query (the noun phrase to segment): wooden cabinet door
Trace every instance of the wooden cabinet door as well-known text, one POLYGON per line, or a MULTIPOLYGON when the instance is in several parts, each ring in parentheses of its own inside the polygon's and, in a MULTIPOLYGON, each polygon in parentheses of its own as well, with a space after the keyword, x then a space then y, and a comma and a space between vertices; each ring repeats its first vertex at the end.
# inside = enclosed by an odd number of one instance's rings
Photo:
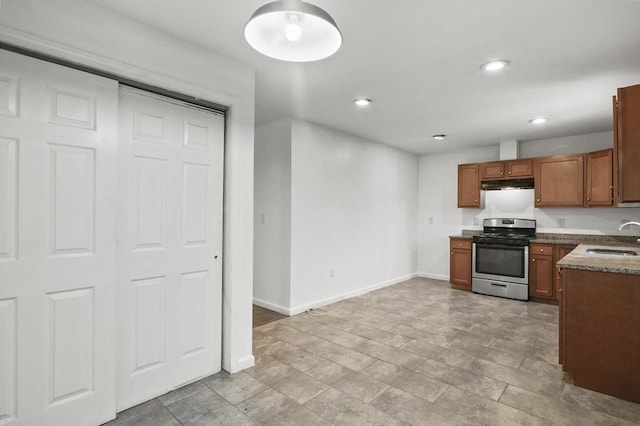
POLYGON ((506 173, 507 177, 516 178, 533 177, 533 159, 524 159, 522 160, 513 160, 505 162, 506 168, 506 173))
POLYGON ((553 256, 539 255, 532 254, 530 258, 529 279, 529 293, 530 297, 539 297, 551 299, 555 297, 553 285, 553 256))
POLYGON ((614 124, 614 145, 617 155, 618 189, 618 202, 640 202, 640 159, 640 85, 636 85, 618 89, 617 105, 614 111, 614 117, 618 119, 614 124))
POLYGON ((558 287, 557 287, 559 311, 558 321, 559 329, 558 327, 559 334, 558 338, 559 346, 559 362, 563 367, 563 372, 565 369, 565 345, 566 347, 565 338, 565 328, 566 324, 565 313, 564 290, 566 269, 558 270, 558 287))
POLYGON ((472 243, 471 239, 453 238, 450 241, 450 282, 454 288, 471 291, 472 254, 472 243))
POLYGON ((498 162, 493 162, 481 163, 480 166, 481 171, 480 175, 482 180, 491 179, 499 179, 505 177, 505 167, 504 169, 505 163, 500 161, 498 162))
POLYGON ((479 164, 464 164, 458 166, 458 207, 480 207, 480 185, 479 164))
POLYGON ((574 249, 577 245, 556 245, 554 248, 554 257, 553 274, 554 286, 556 295, 556 299, 560 304, 561 288, 561 284, 560 275, 556 265, 558 261, 559 261, 574 249))
POLYGON ((536 159, 535 164, 535 207, 554 206, 584 206, 584 155, 579 154, 577 155, 569 155, 546 157, 536 159))
POLYGON ((553 299, 555 293, 553 277, 554 267, 553 257, 554 249, 554 245, 548 244, 541 244, 531 244, 530 249, 529 274, 529 296, 535 298, 553 299))
POLYGON ((608 149, 587 154, 586 159, 586 206, 613 206, 613 149, 608 149))
POLYGON ((451 249, 450 256, 450 282, 454 288, 469 290, 471 289, 471 250, 451 249))

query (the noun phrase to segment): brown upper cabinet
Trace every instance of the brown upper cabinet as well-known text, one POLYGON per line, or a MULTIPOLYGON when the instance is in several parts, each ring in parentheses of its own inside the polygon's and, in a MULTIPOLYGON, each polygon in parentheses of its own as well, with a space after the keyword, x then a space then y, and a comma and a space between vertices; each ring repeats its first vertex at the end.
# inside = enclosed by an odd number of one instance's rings
POLYGON ((484 180, 508 178, 520 178, 533 177, 533 159, 517 159, 519 160, 500 161, 494 162, 480 163, 481 173, 481 179, 484 180))
POLYGON ((479 164, 463 164, 458 166, 458 207, 481 207, 481 202, 480 183, 479 164))
POLYGON ((614 186, 617 203, 632 202, 640 202, 640 84, 618 89, 617 95, 614 99, 614 144, 615 166, 616 172, 614 176, 616 181, 614 186))
POLYGON ((577 206, 582 207, 584 204, 584 154, 578 154, 576 155, 565 155, 537 158, 535 160, 534 170, 535 182, 535 207, 562 206, 577 206))
POLYGON ((487 181, 529 178, 534 177, 535 199, 535 207, 609 207, 615 205, 616 151, 612 148, 585 154, 576 154, 471 164, 458 165, 458 207, 482 207, 481 182, 487 181))
POLYGON ((585 204, 587 207, 596 206, 613 206, 614 202, 613 195, 613 149, 599 151, 590 153, 586 155, 586 200, 585 204))

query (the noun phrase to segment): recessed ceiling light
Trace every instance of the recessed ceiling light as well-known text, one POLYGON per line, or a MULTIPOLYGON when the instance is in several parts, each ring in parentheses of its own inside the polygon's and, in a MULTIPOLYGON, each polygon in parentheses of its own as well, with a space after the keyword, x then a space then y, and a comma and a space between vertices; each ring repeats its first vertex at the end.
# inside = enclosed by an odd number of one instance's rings
POLYGON ((546 123, 547 122, 547 118, 543 117, 535 117, 537 118, 530 119, 529 122, 531 124, 537 125, 546 123))
POLYGON ((358 98, 353 101, 357 106, 367 106, 371 104, 372 102, 372 100, 367 98, 358 98))
POLYGON ((492 71, 490 72, 502 70, 504 68, 509 64, 509 62, 505 60, 495 60, 497 61, 492 61, 483 65, 482 66, 481 68, 486 71, 492 71))
POLYGON ((432 138, 436 140, 443 140, 447 137, 446 136, 445 134, 435 134, 437 135, 433 135, 432 138))

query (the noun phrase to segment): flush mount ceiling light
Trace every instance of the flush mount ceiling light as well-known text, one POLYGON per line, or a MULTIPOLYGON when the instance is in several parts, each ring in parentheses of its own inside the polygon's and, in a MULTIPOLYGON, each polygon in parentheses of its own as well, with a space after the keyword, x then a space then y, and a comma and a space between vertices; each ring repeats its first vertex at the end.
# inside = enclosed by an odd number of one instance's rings
POLYGON ((530 119, 529 122, 531 124, 537 125, 546 123, 547 122, 547 118, 545 117, 535 117, 537 118, 530 119))
POLYGON ((330 56, 338 50, 342 43, 342 35, 332 17, 324 10, 314 5, 298 0, 279 0, 264 5, 257 9, 246 24, 244 30, 245 40, 256 50, 265 55, 279 60, 293 62, 308 62, 320 60, 330 56))
POLYGON ((367 98, 358 98, 353 100, 353 102, 358 106, 362 107, 370 105, 372 102, 372 100, 367 98))
POLYGON ((435 134, 437 135, 433 135, 432 138, 439 141, 442 140, 443 140, 447 137, 446 136, 445 134, 435 134))
POLYGON ((492 61, 483 65, 482 65, 481 69, 492 72, 501 70, 505 68, 509 63, 508 61, 504 60, 495 60, 497 61, 492 61))

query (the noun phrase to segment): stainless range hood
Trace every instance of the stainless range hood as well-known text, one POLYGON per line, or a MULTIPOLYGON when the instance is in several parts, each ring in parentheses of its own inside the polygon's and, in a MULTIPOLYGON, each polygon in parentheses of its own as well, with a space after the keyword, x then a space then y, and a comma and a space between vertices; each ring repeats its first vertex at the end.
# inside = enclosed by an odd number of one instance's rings
MULTIPOLYGON (((485 180, 481 181, 481 190, 489 191, 496 190, 527 189, 534 189, 534 179, 530 177, 528 178, 505 179, 495 180, 485 180)), ((516 140, 506 140, 500 142, 500 161, 509 160, 516 160, 519 156, 519 142, 516 140)))
POLYGON ((494 190, 500 190, 523 189, 534 189, 534 178, 523 178, 521 179, 513 179, 491 180, 481 181, 481 190, 485 190, 489 191, 494 190))

